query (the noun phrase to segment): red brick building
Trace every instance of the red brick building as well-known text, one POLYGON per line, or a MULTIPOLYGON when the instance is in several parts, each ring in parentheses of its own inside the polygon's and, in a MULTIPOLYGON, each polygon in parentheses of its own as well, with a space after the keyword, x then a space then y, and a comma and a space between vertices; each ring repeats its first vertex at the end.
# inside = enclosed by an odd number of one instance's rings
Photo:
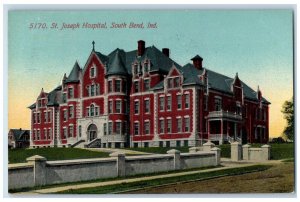
POLYGON ((269 102, 263 97, 260 89, 254 90, 240 80, 237 73, 233 78, 222 75, 202 66, 203 59, 198 55, 192 58, 192 62, 182 66, 171 59, 169 49, 164 47, 161 51, 154 46, 146 47, 144 41, 139 40, 137 50, 127 52, 118 48, 107 55, 95 51, 94 44, 90 55, 83 67, 76 63, 68 76, 64 75, 61 85, 48 93, 41 91, 34 104, 30 105, 31 113, 31 128, 30 145, 34 147, 55 146, 117 147, 146 147, 155 146, 166 147, 199 145, 206 141, 210 140, 221 144, 225 142, 240 141, 252 143, 257 142, 266 143, 269 138, 269 102))

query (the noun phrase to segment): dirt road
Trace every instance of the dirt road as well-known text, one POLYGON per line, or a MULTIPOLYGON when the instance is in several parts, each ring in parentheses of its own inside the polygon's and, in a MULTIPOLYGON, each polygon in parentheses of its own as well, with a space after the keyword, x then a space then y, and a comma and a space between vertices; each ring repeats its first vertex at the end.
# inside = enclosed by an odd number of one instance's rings
POLYGON ((182 193, 180 194, 189 193, 254 193, 289 193, 294 191, 294 163, 289 162, 287 163, 282 163, 276 164, 271 168, 267 170, 260 172, 252 173, 236 176, 225 177, 203 181, 190 182, 184 183, 179 183, 175 185, 160 186, 156 188, 148 188, 132 192, 127 192, 123 194, 164 194, 171 193, 169 194, 182 193))

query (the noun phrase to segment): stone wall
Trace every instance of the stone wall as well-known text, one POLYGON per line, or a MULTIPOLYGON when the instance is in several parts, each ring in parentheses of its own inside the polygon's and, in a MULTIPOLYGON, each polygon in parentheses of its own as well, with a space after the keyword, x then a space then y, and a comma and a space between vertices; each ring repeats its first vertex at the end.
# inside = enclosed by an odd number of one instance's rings
POLYGON ((216 166, 220 164, 220 149, 215 147, 210 149, 210 151, 192 151, 189 153, 181 153, 176 150, 171 150, 164 154, 151 155, 131 156, 126 157, 124 153, 114 153, 110 154, 110 158, 82 159, 75 160, 53 161, 47 161, 44 157, 38 156, 34 156, 27 159, 28 163, 22 164, 15 164, 9 165, 9 189, 14 189, 37 186, 83 181, 108 178, 114 178, 120 176, 131 176, 139 174, 156 173, 160 172, 184 169, 205 167, 210 166, 216 166))
POLYGON ((242 160, 258 162, 271 160, 270 159, 271 145, 264 145, 259 148, 254 148, 247 144, 242 146, 239 142, 235 142, 231 144, 231 160, 234 161, 238 161, 242 160))

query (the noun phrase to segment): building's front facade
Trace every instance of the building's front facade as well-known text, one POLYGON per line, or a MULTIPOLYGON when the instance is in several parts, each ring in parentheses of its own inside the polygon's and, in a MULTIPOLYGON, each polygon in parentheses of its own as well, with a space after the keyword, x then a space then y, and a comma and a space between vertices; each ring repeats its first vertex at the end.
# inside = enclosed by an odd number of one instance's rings
POLYGON ((24 148, 29 147, 30 141, 30 132, 29 130, 25 130, 21 128, 19 129, 10 129, 8 135, 8 148, 24 148))
POLYGON ((254 91, 239 79, 237 73, 233 79, 203 67, 202 63, 203 59, 198 55, 192 58, 193 64, 181 66, 170 58, 169 49, 165 48, 160 51, 155 46, 145 47, 145 41, 139 40, 137 50, 126 52, 121 49, 116 49, 107 56, 95 51, 93 42, 93 49, 83 69, 76 62, 69 75, 64 77, 59 86, 49 93, 42 90, 35 103, 30 106, 31 112, 31 128, 30 145, 34 147, 63 146, 82 147, 147 147, 154 146, 167 147, 200 145, 205 141, 211 140, 221 144, 225 142, 240 141, 252 143, 257 142, 266 143, 269 138, 269 102, 263 98, 260 90, 254 91))

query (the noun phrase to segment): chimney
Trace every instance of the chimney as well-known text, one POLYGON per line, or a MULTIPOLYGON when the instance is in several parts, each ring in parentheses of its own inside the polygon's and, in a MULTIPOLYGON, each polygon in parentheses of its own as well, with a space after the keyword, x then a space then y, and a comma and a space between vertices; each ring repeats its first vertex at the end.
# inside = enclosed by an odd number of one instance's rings
POLYGON ((163 47, 162 52, 165 56, 169 57, 169 52, 170 54, 169 48, 164 48, 163 47))
POLYGON ((195 57, 191 59, 193 62, 194 67, 200 70, 203 68, 202 64, 203 58, 198 55, 195 56, 195 57))
POLYGON ((138 43, 138 53, 137 51, 138 56, 142 56, 144 54, 145 50, 145 41, 141 40, 139 40, 138 43))

